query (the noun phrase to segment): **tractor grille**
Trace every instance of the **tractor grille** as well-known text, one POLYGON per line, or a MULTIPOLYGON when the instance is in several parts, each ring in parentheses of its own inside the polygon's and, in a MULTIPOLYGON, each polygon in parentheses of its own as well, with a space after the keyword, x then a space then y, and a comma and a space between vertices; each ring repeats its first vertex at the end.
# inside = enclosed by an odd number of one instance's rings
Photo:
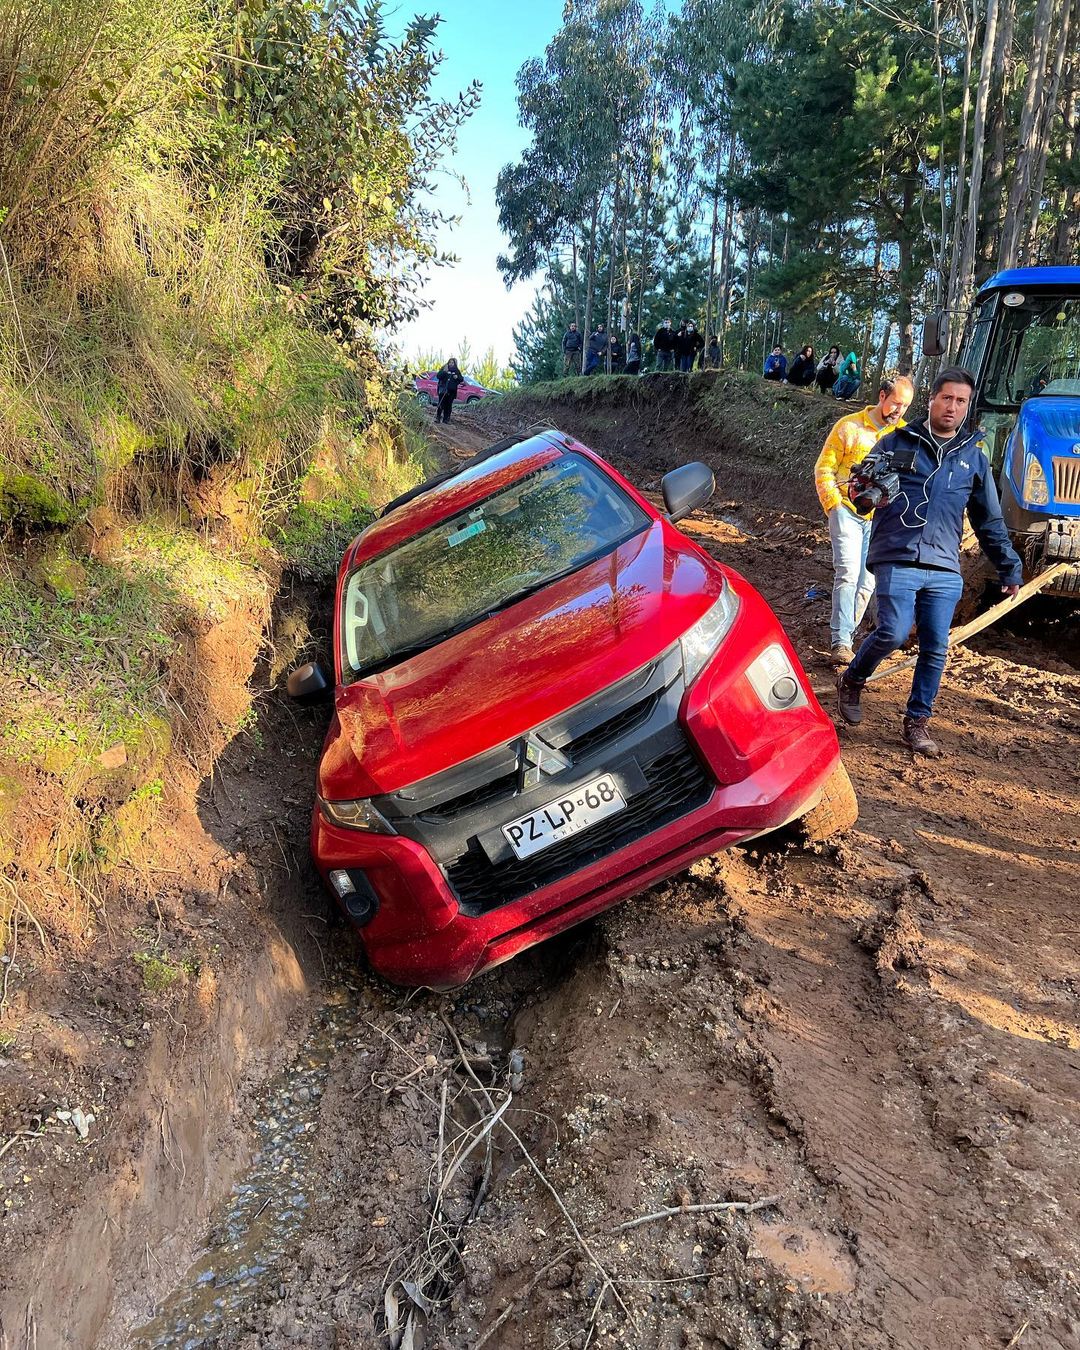
POLYGON ((1055 502, 1062 505, 1080 505, 1080 456, 1070 458, 1056 456, 1053 460, 1054 498, 1055 502))
POLYGON ((562 878, 606 856, 707 803, 714 785, 684 739, 680 745, 661 754, 650 764, 642 766, 648 787, 632 797, 624 811, 525 860, 510 859, 494 865, 476 844, 447 868, 447 877, 464 908, 472 914, 482 914, 562 878))

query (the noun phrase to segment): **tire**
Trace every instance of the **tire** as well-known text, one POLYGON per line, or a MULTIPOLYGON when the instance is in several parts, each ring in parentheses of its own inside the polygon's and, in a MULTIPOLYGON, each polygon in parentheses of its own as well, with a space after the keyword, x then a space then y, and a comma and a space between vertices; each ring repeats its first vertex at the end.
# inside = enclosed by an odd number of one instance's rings
POLYGON ((430 395, 422 390, 417 393, 417 402, 422 406, 426 406, 430 407, 435 405, 435 399, 430 395))
POLYGON ((465 400, 466 404, 472 404, 480 401, 479 396, 470 396, 465 400))
POLYGON ((824 784, 822 797, 818 804, 798 820, 795 825, 798 836, 805 842, 823 841, 851 828, 858 818, 858 804, 855 792, 845 766, 840 762, 831 773, 824 784))

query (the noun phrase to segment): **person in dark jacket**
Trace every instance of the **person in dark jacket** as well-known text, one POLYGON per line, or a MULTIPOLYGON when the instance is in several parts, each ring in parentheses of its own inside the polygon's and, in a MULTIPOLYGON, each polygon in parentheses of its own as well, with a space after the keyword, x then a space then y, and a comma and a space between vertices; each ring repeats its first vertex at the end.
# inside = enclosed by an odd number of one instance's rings
POLYGON ((612 334, 610 340, 610 374, 623 374, 626 356, 626 350, 622 342, 616 334, 612 334))
POLYGON ((657 359, 657 370, 672 370, 676 334, 672 329, 672 322, 671 318, 665 318, 654 334, 653 344, 657 359))
POLYGON ((837 378, 838 369, 842 359, 842 355, 839 347, 834 345, 830 347, 829 351, 818 366, 816 376, 816 382, 822 393, 829 393, 837 378))
POLYGON ((901 739, 914 753, 936 757, 941 751, 926 730, 945 665, 951 620, 964 586, 959 561, 965 510, 983 551, 997 569, 1003 593, 1016 595, 1022 578, 1022 564, 1009 539, 981 432, 965 425, 975 384, 967 370, 953 366, 942 370, 933 383, 927 416, 881 437, 863 466, 876 479, 890 470, 898 475, 899 491, 875 509, 866 565, 875 576, 878 612, 877 627, 863 642, 838 681, 838 706, 843 719, 855 725, 862 720, 860 697, 865 681, 883 660, 902 645, 915 623, 919 648, 901 739))
POLYGON ((781 347, 778 343, 764 362, 763 375, 765 379, 778 382, 787 382, 787 360, 781 347))
POLYGON ((565 332, 562 341, 563 363, 563 376, 580 373, 581 367, 581 356, 583 348, 583 339, 576 322, 572 321, 565 332))
POLYGON ((625 373, 629 375, 636 375, 640 373, 642 354, 642 345, 640 335, 634 331, 629 338, 626 349, 625 373))
POLYGON ((704 368, 719 369, 722 363, 722 353, 718 335, 712 335, 703 355, 702 363, 704 368))
POLYGON ((465 378, 461 371, 455 358, 451 357, 437 373, 437 400, 436 422, 448 423, 451 418, 451 410, 456 399, 458 390, 465 378))
POLYGON ((793 360, 788 371, 787 377, 789 384, 801 387, 809 387, 815 381, 816 369, 813 346, 808 344, 799 353, 793 360))
POLYGON ((606 362, 607 353, 609 349, 608 335, 604 324, 599 322, 594 331, 590 336, 586 348, 584 375, 592 375, 602 362, 606 362))
POLYGON ((687 320, 681 326, 675 337, 674 349, 679 371, 687 373, 692 371, 699 352, 704 349, 705 344, 704 339, 697 331, 693 321, 687 320))

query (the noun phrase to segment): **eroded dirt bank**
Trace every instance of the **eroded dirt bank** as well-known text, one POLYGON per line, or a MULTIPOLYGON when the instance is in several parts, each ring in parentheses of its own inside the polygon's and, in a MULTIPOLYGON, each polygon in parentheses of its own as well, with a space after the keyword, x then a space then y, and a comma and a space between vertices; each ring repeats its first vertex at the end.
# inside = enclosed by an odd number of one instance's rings
MULTIPOLYGON (((878 684, 865 726, 844 740, 863 815, 849 840, 812 852, 765 845, 715 858, 450 996, 405 995, 367 977, 309 882, 303 834, 319 717, 270 701, 261 744, 238 743, 218 779, 211 829, 289 893, 327 968, 320 1020, 335 1038, 305 1144, 308 1198, 301 1226, 227 1313, 149 1342, 162 1345, 515 1347, 670 1346, 893 1348, 1074 1347, 1080 1344, 1080 1239, 1076 901, 1080 682, 1067 653, 1017 631, 957 657, 949 669, 937 724, 949 758, 917 767, 895 740, 905 680, 878 684), (692 1206, 764 1202, 750 1213, 692 1206)), ((764 590, 794 637, 816 686, 828 689, 824 602, 804 599, 809 585, 829 580, 827 544, 818 520, 722 498, 715 508, 687 528, 764 590)), ((634 462, 635 426, 628 411, 608 452, 648 489, 675 459, 634 462)), ((236 1272, 231 1232, 216 1223, 197 1277, 223 1290, 236 1272)), ((100 1344, 131 1345, 151 1299, 123 1299, 100 1344)), ((460 454, 487 442, 490 433, 465 420, 443 434, 460 454)))

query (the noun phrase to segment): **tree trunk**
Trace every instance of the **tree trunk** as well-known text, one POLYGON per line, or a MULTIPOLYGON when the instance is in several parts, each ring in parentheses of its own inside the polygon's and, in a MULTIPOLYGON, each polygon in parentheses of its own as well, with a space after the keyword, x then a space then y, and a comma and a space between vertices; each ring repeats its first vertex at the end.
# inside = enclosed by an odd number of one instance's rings
POLYGON ((914 241, 909 227, 913 220, 914 180, 906 178, 903 184, 903 206, 897 237, 899 257, 896 319, 899 328, 900 342, 898 361, 898 373, 910 376, 913 366, 913 312, 912 299, 915 286, 914 251, 914 241))
POLYGON ((605 355, 605 371, 611 374, 611 338, 613 334, 612 321, 619 236, 620 176, 617 170, 613 191, 612 209, 610 231, 606 332, 608 337, 608 343, 605 355))
POLYGON ((654 99, 652 121, 648 144, 648 171, 644 198, 642 219, 637 309, 637 330, 640 336, 643 322, 643 306, 649 268, 648 246, 650 241, 652 201, 656 162, 655 147, 658 112, 658 101, 654 99))
POLYGON ((580 291, 578 273, 578 254, 576 228, 571 232, 574 306, 574 318, 580 334, 582 330, 580 307, 580 291))
MULTIPOLYGON (((964 198, 967 179, 967 151, 968 129, 971 104, 971 75, 975 37, 975 21, 974 8, 970 16, 962 3, 960 9, 963 21, 965 41, 963 64, 963 86, 960 139, 957 156, 955 183, 952 201, 951 235, 945 291, 945 304, 954 312, 959 306, 962 283, 959 270, 962 224, 961 204, 964 198)), ((951 330, 950 349, 954 350, 959 337, 960 325, 954 319, 951 330)))
POLYGON ((757 235, 759 215, 756 209, 751 216, 747 253, 746 273, 744 290, 739 362, 740 367, 745 367, 748 359, 750 328, 749 316, 752 297, 752 289, 754 264, 757 247, 757 235))
MULTIPOLYGON (((860 369, 865 371, 868 363, 870 348, 873 337, 873 331, 881 279, 881 269, 882 247, 880 235, 875 239, 875 252, 867 326, 861 353, 860 369)), ((891 331, 891 324, 887 322, 886 329, 886 338, 891 331)))
MULTIPOLYGON (((1073 181, 1073 164, 1080 135, 1080 52, 1074 51, 1071 55, 1065 82, 1063 101, 1064 134, 1062 148, 1062 178, 1067 183, 1073 181)), ((1050 261, 1063 265, 1075 260, 1080 251, 1080 186, 1064 189, 1061 197, 1059 221, 1056 230, 1050 261)), ((1080 27, 1080 23, 1074 11, 1073 22, 1074 34, 1080 27)))
POLYGON ((1053 131, 1053 125, 1058 109, 1058 97, 1065 54, 1068 49, 1072 30, 1076 27, 1073 0, 1063 0, 1061 19, 1061 32, 1055 56, 1049 88, 1045 92, 1043 110, 1037 144, 1037 158, 1030 200, 1028 230, 1025 248, 1025 263, 1033 266, 1037 261, 1037 245, 1041 220, 1041 210, 1046 171, 1053 131))
POLYGON ((716 162, 712 194, 712 204, 709 263, 705 320, 705 335, 707 340, 712 327, 714 289, 716 281, 716 257, 719 222, 719 208, 721 153, 718 150, 716 162))
POLYGON ((879 388, 884 377, 884 373, 891 337, 893 324, 891 320, 886 318, 883 336, 878 352, 873 381, 868 392, 871 398, 876 397, 876 392, 879 388))
POLYGON ((1003 269, 1015 265, 1022 229, 1025 223, 1025 207, 1028 202, 1038 148, 1037 139, 1042 96, 1052 31, 1053 0, 1038 0, 1033 26, 1036 47, 1029 61, 1018 134, 1016 162, 1012 175, 1005 218, 998 250, 998 268, 1003 269))
POLYGON ((600 195, 598 192, 593 198, 590 222, 588 250, 586 268, 586 290, 583 331, 585 345, 592 331, 592 316, 595 280, 596 244, 597 227, 600 204, 600 195))
POLYGON ((1010 89, 1012 40, 1015 24, 1015 0, 998 0, 999 10, 997 34, 991 59, 992 73, 988 115, 990 119, 986 140, 989 147, 989 156, 982 178, 977 255, 981 263, 975 281, 981 280, 993 267, 1001 232, 1006 202, 1005 172, 1007 108, 1010 89))
POLYGON ((987 12, 975 105, 971 170, 960 272, 955 284, 955 296, 960 306, 966 309, 974 292, 974 268, 982 184, 986 120, 995 58, 998 50, 998 0, 987 0, 987 12))
MULTIPOLYGON (((722 365, 725 359, 725 343, 730 295, 732 266, 732 251, 734 239, 734 200, 729 186, 726 196, 722 251, 721 277, 719 287, 719 312, 718 335, 722 365)), ((729 174, 732 166, 732 156, 729 156, 728 168, 729 174)))

